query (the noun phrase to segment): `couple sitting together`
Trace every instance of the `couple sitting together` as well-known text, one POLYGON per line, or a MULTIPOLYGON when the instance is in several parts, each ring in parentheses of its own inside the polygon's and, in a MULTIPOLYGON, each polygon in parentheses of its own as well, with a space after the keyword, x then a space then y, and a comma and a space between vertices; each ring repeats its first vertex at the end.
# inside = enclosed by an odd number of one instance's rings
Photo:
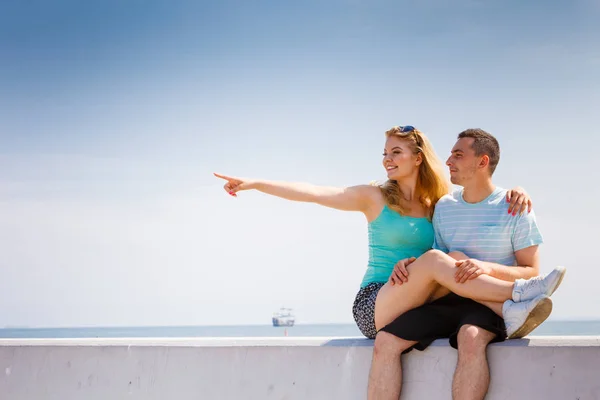
POLYGON ((566 268, 558 267, 540 277, 539 246, 542 242, 529 197, 521 189, 505 190, 493 184, 492 177, 501 156, 497 139, 481 129, 468 129, 460 133, 447 161, 451 182, 463 188, 452 192, 443 174, 442 165, 425 135, 410 125, 387 130, 383 162, 388 179, 383 185, 363 185, 344 188, 324 187, 305 184, 238 178, 215 174, 226 181, 225 190, 235 198, 238 191, 252 189, 290 200, 315 203, 342 210, 363 212, 368 222, 369 252, 368 266, 353 305, 353 316, 360 330, 367 338, 375 339, 368 386, 368 399, 399 399, 402 384, 401 355, 413 349, 423 350, 437 338, 449 338, 451 346, 458 350, 458 361, 452 387, 453 399, 484 399, 489 386, 489 368, 486 355, 487 344, 526 336, 550 315, 552 308, 551 296, 563 279, 566 268))

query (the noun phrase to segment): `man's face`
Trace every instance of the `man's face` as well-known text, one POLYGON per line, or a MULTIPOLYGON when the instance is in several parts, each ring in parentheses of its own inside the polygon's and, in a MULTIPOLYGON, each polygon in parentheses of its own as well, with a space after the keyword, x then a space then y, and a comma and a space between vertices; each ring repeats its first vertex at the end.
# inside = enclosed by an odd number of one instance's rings
POLYGON ((452 148, 450 157, 447 159, 446 164, 449 168, 451 183, 463 186, 469 181, 474 178, 477 172, 479 163, 481 162, 482 157, 477 157, 472 147, 474 140, 473 138, 460 138, 452 148))

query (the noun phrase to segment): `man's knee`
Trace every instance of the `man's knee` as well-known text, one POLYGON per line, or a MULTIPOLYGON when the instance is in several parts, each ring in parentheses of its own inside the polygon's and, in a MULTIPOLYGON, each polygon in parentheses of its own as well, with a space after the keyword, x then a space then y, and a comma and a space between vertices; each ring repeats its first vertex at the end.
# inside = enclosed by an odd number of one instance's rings
POLYGON ((484 329, 474 325, 463 325, 460 329, 457 337, 458 349, 460 355, 470 357, 474 357, 485 353, 486 347, 494 339, 494 334, 484 329))
POLYGON ((387 332, 383 331, 379 331, 376 336, 374 343, 373 353, 377 356, 385 355, 390 356, 399 356, 402 352, 410 347, 415 342, 408 341, 397 337, 387 332))

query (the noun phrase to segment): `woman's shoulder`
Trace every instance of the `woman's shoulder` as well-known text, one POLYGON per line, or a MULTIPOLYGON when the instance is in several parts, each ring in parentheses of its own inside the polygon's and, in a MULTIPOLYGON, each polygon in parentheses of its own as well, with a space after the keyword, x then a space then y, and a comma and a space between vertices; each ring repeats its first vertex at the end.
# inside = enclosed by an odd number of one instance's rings
POLYGON ((385 199, 379 186, 370 182, 369 184, 365 184, 356 186, 354 188, 359 191, 361 196, 365 203, 365 208, 364 213, 368 221, 370 222, 377 218, 386 204, 385 199))
POLYGON ((385 203, 383 195, 381 189, 380 185, 375 182, 370 182, 372 183, 361 185, 359 186, 364 195, 368 197, 372 201, 376 203, 385 203))
POLYGON ((360 185, 349 186, 345 188, 345 190, 354 192, 364 196, 372 196, 374 197, 381 196, 381 190, 379 185, 371 184, 358 184, 360 185))

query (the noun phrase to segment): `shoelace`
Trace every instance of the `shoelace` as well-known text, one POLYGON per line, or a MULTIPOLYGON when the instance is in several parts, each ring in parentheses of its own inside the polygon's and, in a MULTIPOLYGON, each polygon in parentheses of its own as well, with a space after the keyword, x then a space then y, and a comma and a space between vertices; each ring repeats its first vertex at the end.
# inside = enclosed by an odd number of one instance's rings
MULTIPOLYGON (((531 290, 535 291, 539 291, 540 287, 543 289, 543 283, 544 277, 538 276, 527 280, 523 280, 518 286, 516 292, 519 296, 518 302, 522 300, 521 298, 524 293, 531 290)), ((541 294, 543 292, 537 294, 541 294)))

